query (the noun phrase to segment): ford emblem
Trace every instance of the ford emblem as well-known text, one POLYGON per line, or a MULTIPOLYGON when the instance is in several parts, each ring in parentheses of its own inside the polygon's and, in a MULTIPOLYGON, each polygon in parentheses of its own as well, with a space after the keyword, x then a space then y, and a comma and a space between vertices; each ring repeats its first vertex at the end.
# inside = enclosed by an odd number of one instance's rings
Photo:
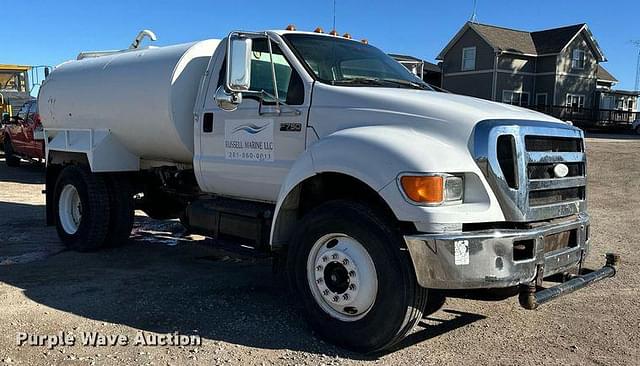
POLYGON ((569 172, 569 168, 567 165, 560 163, 561 164, 556 164, 553 169, 554 173, 557 178, 563 178, 567 176, 569 172))

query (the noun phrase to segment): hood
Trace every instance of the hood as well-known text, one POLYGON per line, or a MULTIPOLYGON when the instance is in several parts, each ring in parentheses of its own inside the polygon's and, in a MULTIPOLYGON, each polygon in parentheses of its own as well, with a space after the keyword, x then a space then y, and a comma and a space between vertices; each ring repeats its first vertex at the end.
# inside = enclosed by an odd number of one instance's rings
POLYGON ((502 120, 527 121, 551 122, 566 126, 566 123, 547 115, 528 109, 471 97, 439 92, 410 89, 371 87, 341 87, 315 83, 310 119, 310 123, 321 137, 342 129, 372 125, 391 125, 402 128, 409 128, 429 136, 467 144, 474 127, 478 123, 485 120, 502 120))

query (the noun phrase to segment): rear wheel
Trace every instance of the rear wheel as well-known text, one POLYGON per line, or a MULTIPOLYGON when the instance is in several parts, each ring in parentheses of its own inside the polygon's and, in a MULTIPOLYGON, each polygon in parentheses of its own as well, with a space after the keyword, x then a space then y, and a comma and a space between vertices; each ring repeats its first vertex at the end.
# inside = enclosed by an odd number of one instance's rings
POLYGON ((107 186, 103 176, 93 174, 85 169, 75 166, 68 166, 62 170, 56 182, 54 196, 56 219, 56 229, 61 240, 68 248, 83 252, 96 250, 103 246, 106 238, 109 226, 109 198, 107 186))
POLYGON ((389 348, 401 340, 421 318, 427 299, 427 290, 417 284, 410 259, 406 253, 400 250, 402 243, 402 236, 389 225, 389 220, 365 205, 346 201, 332 201, 315 208, 304 217, 293 238, 287 260, 289 280, 306 313, 308 322, 324 338, 340 346, 360 352, 374 352, 389 348))
POLYGON ((3 143, 5 159, 5 163, 10 167, 18 167, 20 164, 20 158, 14 155, 14 151, 10 140, 9 137, 5 137, 3 143))
POLYGON ((111 247, 118 247, 124 245, 128 242, 132 230, 134 219, 134 207, 133 188, 131 182, 125 177, 114 175, 110 175, 106 180, 109 197, 109 209, 110 213, 109 224, 109 229, 105 241, 105 245, 111 247))

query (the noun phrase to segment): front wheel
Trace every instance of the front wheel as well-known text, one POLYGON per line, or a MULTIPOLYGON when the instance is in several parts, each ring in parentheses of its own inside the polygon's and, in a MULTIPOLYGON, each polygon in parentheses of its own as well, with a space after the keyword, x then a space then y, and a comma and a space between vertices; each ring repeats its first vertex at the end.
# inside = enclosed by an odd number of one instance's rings
POLYGON ((306 313, 310 325, 324 338, 340 346, 360 352, 374 352, 389 348, 403 339, 420 319, 427 300, 427 290, 417 284, 410 259, 405 251, 401 251, 402 237, 390 224, 390 219, 363 204, 346 201, 332 201, 315 208, 304 217, 292 239, 287 261, 289 280, 306 313))
POLYGON ((10 167, 18 167, 20 164, 20 159, 18 156, 14 155, 14 151, 10 140, 8 137, 5 137, 3 144, 5 160, 6 165, 10 167))

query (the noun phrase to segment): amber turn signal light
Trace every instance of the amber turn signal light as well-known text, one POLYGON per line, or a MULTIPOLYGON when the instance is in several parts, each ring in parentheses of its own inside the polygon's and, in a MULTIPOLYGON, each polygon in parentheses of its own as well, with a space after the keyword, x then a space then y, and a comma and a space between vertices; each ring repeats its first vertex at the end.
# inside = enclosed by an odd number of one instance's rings
POLYGON ((415 202, 431 204, 438 204, 444 202, 444 178, 441 176, 403 176, 401 179, 401 184, 404 191, 408 198, 415 202))

